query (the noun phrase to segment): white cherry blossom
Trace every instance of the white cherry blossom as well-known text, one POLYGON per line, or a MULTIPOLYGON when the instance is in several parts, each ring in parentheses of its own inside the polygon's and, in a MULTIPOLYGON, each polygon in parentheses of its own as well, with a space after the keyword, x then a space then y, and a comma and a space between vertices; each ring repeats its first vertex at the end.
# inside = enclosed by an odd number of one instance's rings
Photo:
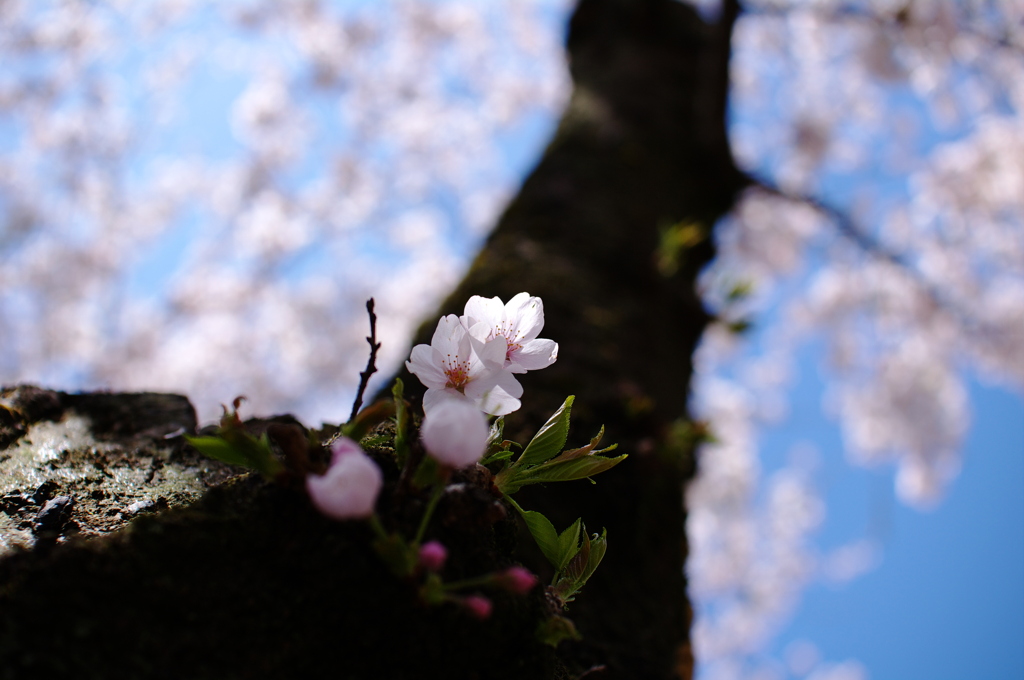
POLYGON ((421 344, 414 347, 406 367, 428 388, 423 399, 423 407, 428 416, 433 409, 446 399, 459 399, 467 401, 483 412, 493 415, 503 415, 519 409, 522 387, 511 373, 503 369, 507 345, 504 338, 495 338, 485 341, 478 340, 471 335, 455 314, 440 318, 430 345, 421 344))
POLYGON ((473 295, 467 303, 461 321, 474 337, 487 341, 503 337, 507 345, 504 368, 513 373, 522 373, 547 367, 556 361, 559 347, 554 341, 537 337, 545 324, 542 299, 522 291, 503 304, 499 297, 487 298, 473 295))

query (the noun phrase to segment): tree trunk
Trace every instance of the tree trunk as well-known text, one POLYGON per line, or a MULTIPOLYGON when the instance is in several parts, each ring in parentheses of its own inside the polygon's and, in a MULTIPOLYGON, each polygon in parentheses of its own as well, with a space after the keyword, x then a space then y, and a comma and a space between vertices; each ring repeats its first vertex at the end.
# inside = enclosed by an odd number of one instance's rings
MULTIPOLYGON (((578 654, 609 666, 615 677, 658 678, 690 675, 689 622, 683 567, 686 552, 682 488, 694 469, 693 456, 679 430, 686 418, 692 354, 708 319, 695 288, 695 277, 712 256, 711 230, 716 220, 729 210, 747 180, 734 166, 725 128, 729 40, 737 8, 730 2, 718 26, 705 24, 691 8, 671 0, 582 0, 571 21, 567 44, 575 90, 554 139, 456 291, 443 303, 441 313, 460 313, 470 295, 509 297, 524 290, 544 299, 546 326, 542 334, 559 342, 559 360, 549 368, 523 376, 523 409, 506 418, 506 434, 525 442, 567 395, 575 394, 570 444, 587 440, 605 424, 608 438, 631 457, 592 485, 584 481, 521 492, 523 508, 543 510, 560 530, 581 516, 591 532, 607 526, 609 548, 603 564, 568 613, 585 637, 578 654)), ((436 320, 422 326, 416 342, 429 342, 436 320)), ((424 390, 414 376, 402 374, 409 391, 424 390)))
MULTIPOLYGON (((724 129, 729 37, 736 8, 730 1, 719 27, 704 24, 691 9, 673 0, 582 0, 572 20, 568 43, 575 89, 557 135, 443 312, 459 312, 470 294, 507 297, 524 290, 545 299, 548 337, 560 342, 560 359, 551 368, 524 376, 525 406, 507 419, 508 436, 524 442, 568 394, 576 394, 571 442, 587 441, 602 425, 630 458, 592 485, 580 481, 518 494, 523 507, 545 511, 560 529, 581 516, 591 532, 608 527, 609 549, 604 562, 568 612, 585 638, 553 650, 536 639, 536 625, 546 617, 544 596, 536 589, 527 596, 494 593, 494 615, 482 625, 455 602, 426 606, 414 578, 398 579, 382 565, 364 522, 332 522, 312 509, 298 474, 287 484, 270 484, 253 475, 236 476, 193 500, 215 478, 179 445, 164 456, 166 440, 184 427, 191 407, 160 395, 134 395, 125 414, 160 410, 160 428, 112 411, 108 395, 75 397, 37 390, 33 401, 0 405, 0 465, 18 463, 4 450, 28 445, 36 426, 77 413, 92 422, 93 436, 124 439, 108 450, 88 442, 42 462, 53 487, 11 490, 0 509, 20 530, 47 542, 0 558, 0 678, 63 677, 122 677, 269 678, 298 676, 504 678, 688 678, 692 672, 684 576, 685 539, 682 487, 695 465, 678 426, 685 421, 693 350, 708 319, 694 288, 698 271, 712 257, 711 228, 746 182, 733 164, 724 129), (121 502, 147 496, 147 484, 162 476, 192 485, 160 507, 121 502), (75 523, 83 533, 111 533, 81 541, 64 534, 75 523), (107 506, 121 509, 117 525, 109 524, 107 506), (133 479, 130 498, 123 498, 126 475, 133 479)), ((456 581, 506 569, 516 545, 516 526, 473 473, 460 472, 441 500, 430 531, 452 549, 444 577, 456 581)), ((396 502, 399 475, 393 450, 366 444, 387 480, 377 509, 388 529, 415 530, 424 500, 407 494, 408 508, 396 502)), ((521 559, 537 569, 541 564, 520 531, 521 559)), ((407 393, 415 398, 419 382, 406 374, 407 393)), ((275 422, 295 436, 297 424, 280 418, 275 422)), ((435 321, 423 327, 420 342, 428 339, 435 321)), ((272 421, 253 424, 268 432, 272 421)))

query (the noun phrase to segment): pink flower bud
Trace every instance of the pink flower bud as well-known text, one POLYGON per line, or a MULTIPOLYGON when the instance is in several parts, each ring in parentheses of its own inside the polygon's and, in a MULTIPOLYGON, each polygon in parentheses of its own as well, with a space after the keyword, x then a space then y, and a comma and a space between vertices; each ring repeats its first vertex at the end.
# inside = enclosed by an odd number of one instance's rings
POLYGON ((469 402, 456 399, 444 399, 431 408, 426 414, 420 433, 424 445, 430 455, 440 463, 455 468, 465 467, 479 461, 486 448, 489 430, 484 414, 469 402))
POLYGON ((447 556, 447 550, 444 545, 437 541, 430 541, 421 546, 419 550, 418 557, 419 564, 424 568, 430 571, 440 571, 445 563, 447 556))
POLYGON ((329 517, 340 520, 366 518, 373 514, 375 504, 383 483, 383 477, 379 468, 354 441, 342 438, 332 447, 333 459, 330 467, 325 475, 308 475, 306 481, 306 487, 312 502, 320 512, 329 517))
POLYGON ((462 604, 472 616, 480 620, 484 620, 490 617, 493 607, 491 602, 488 598, 478 595, 470 595, 463 599, 462 604))
POLYGON ((526 594, 536 586, 538 582, 537 577, 528 570, 520 566, 513 566, 496 576, 495 581, 496 584, 514 593, 522 595, 526 594))

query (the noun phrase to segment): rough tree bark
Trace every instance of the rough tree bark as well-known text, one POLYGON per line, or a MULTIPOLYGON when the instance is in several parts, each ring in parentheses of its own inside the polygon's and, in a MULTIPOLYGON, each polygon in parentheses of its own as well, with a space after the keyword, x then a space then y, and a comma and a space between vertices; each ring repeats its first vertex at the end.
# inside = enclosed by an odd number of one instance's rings
MULTIPOLYGON (((544 298, 547 322, 544 335, 561 343, 556 365, 524 377, 525 407, 507 420, 510 437, 524 442, 568 394, 577 394, 570 442, 587 440, 602 425, 630 458, 592 486, 581 481, 521 494, 523 506, 545 511, 561 529, 581 515, 592 532, 607 526, 610 545, 605 561, 569 612, 585 639, 553 651, 537 642, 532 632, 544 605, 542 597, 498 599, 493 619, 483 627, 452 608, 421 606, 414 590, 387 573, 368 546, 369 531, 359 524, 330 522, 313 511, 301 491, 243 476, 214 487, 201 501, 149 515, 103 537, 27 549, 0 560, 0 677, 281 677, 328 673, 345 677, 565 677, 593 667, 592 678, 688 678, 692 671, 684 577, 683 484, 695 467, 679 425, 686 420, 692 351, 709 319, 695 291, 695 275, 712 256, 711 228, 747 182, 733 164, 725 129, 729 40, 738 5, 728 1, 719 25, 707 25, 690 8, 672 0, 581 0, 570 25, 568 47, 575 88, 556 136, 462 283, 443 306, 444 313, 459 312, 470 294, 507 297, 524 290, 544 298)), ((494 512, 495 501, 466 479, 465 492, 447 494, 439 508, 437 533, 453 550, 456 578, 506 567, 516 540, 515 523, 494 512)), ((62 396, 62 408, 29 416, 25 409, 0 411, 1 449, 21 440, 35 421, 64 418, 62 396)), ((416 520, 417 506, 401 515, 384 494, 382 515, 396 526, 416 520)), ((19 512, 42 499, 28 489, 10 495, 19 512)), ((371 451, 393 485, 398 473, 386 452, 371 451)), ((520 532, 521 558, 538 569, 541 565, 520 532)), ((129 444, 117 460, 130 466, 140 452, 129 444)), ((415 399, 419 381, 406 374, 407 394, 415 399)), ((428 340, 434 321, 425 325, 418 341, 428 340)))

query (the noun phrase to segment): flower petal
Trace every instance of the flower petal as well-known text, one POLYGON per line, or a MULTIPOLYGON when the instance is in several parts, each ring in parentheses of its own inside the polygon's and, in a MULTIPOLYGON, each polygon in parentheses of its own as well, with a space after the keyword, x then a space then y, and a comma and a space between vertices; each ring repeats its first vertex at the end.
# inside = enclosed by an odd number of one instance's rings
POLYGON ((336 457, 325 475, 309 475, 306 479, 306 486, 311 500, 320 512, 329 517, 340 520, 366 518, 373 514, 375 504, 383 483, 383 476, 377 465, 360 449, 347 451, 342 455, 336 457))
POLYGON ((422 403, 425 414, 432 410, 444 401, 453 400, 463 400, 473 404, 473 400, 458 392, 457 390, 449 388, 430 388, 424 394, 422 403))
POLYGON ((447 382, 447 377, 442 368, 442 358, 439 352, 431 346, 421 343, 413 348, 410 356, 410 360, 406 362, 407 369, 419 378, 422 383, 429 388, 443 388, 447 382))
POLYGON ((508 342, 504 336, 498 336, 484 342, 470 336, 474 353, 480 364, 475 370, 472 366, 470 371, 483 377, 483 371, 500 370, 505 364, 508 342))
POLYGON ((523 388, 514 375, 505 369, 499 376, 497 385, 511 396, 517 399, 522 397, 523 392, 523 388))
POLYGON ((501 324, 503 318, 504 306, 499 297, 489 298, 478 296, 473 296, 466 302, 462 323, 468 328, 480 323, 485 323, 489 332, 501 324))
POLYGON ((486 448, 489 431, 486 419, 480 410, 466 401, 447 399, 438 404, 427 413, 420 431, 420 436, 427 451, 435 460, 449 466, 459 468, 475 463, 480 459, 486 448))
POLYGON ((516 411, 521 407, 521 403, 519 399, 511 396, 499 386, 494 386, 483 395, 477 402, 480 409, 485 413, 493 415, 504 415, 516 411))
POLYGON ((524 292, 516 295, 505 305, 505 318, 515 332, 514 341, 532 340, 538 336, 544 325, 544 316, 542 299, 524 292))
POLYGON ((439 351, 442 355, 451 354, 457 354, 459 349, 460 344, 466 334, 466 329, 456 315, 450 314, 440 319, 431 340, 431 347, 439 351))
POLYGON ((521 349, 515 351, 511 358, 514 366, 518 366, 523 371, 542 369, 552 364, 557 360, 558 350, 558 344, 549 339, 535 339, 522 343, 521 349))
POLYGON ((521 405, 519 399, 524 391, 521 385, 511 373, 506 370, 502 370, 490 376, 489 380, 474 381, 468 385, 465 391, 465 396, 471 399, 483 412, 493 415, 504 415, 519 409, 521 405))

